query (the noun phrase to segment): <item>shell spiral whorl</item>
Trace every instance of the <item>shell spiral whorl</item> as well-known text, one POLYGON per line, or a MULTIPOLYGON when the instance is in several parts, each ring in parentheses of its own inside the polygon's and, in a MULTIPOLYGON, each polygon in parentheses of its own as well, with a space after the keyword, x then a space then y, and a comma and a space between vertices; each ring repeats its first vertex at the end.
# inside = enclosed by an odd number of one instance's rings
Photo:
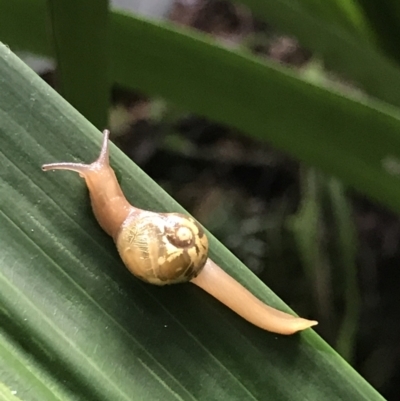
POLYGON ((138 277, 144 281, 159 285, 173 284, 188 281, 197 276, 203 268, 208 256, 208 240, 201 226, 191 217, 176 213, 161 213, 143 212, 139 216, 133 215, 125 221, 118 233, 115 240, 120 255, 127 267, 138 277))

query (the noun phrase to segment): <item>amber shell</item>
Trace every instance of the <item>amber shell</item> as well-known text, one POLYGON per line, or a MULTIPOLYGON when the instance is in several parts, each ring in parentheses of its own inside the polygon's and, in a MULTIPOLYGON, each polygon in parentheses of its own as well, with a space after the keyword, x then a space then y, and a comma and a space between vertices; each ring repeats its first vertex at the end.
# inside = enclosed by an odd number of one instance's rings
POLYGON ((136 276, 144 281, 158 285, 162 285, 186 282, 197 276, 204 266, 208 256, 208 239, 201 226, 191 217, 176 213, 161 213, 143 212, 138 215, 134 214, 128 217, 119 230, 115 240, 120 255, 127 268, 136 276))

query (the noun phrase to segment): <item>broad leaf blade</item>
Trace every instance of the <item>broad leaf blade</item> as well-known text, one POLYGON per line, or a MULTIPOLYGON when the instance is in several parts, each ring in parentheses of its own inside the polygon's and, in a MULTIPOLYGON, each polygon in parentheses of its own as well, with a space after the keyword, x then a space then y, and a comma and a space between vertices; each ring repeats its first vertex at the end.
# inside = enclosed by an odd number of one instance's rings
POLYGON ((110 90, 108 70, 109 49, 108 36, 108 19, 109 13, 108 0, 89 0, 81 1, 59 0, 48 0, 48 18, 51 29, 51 37, 57 65, 57 87, 62 96, 99 129, 103 129, 107 124, 110 90))
MULTIPOLYGON (((2 168, 0 172, 0 213, 2 257, 0 261, 0 313, 9 337, 15 338, 52 376, 55 382, 82 399, 109 400, 141 399, 228 400, 264 399, 283 400, 326 399, 335 400, 377 400, 382 398, 364 380, 311 330, 293 337, 277 336, 255 328, 190 284, 161 289, 139 282, 124 268, 110 239, 101 230, 93 218, 84 184, 77 175, 70 172, 43 173, 40 168, 41 163, 62 160, 92 161, 99 151, 100 136, 93 127, 22 63, 5 46, 0 46, 0 157, 2 168)), ((120 174, 124 190, 133 204, 155 210, 181 211, 180 207, 128 159, 113 148, 111 154, 112 164, 120 174)), ((212 256, 263 300, 284 309, 284 304, 219 243, 211 237, 212 256)))
POLYGON ((70 392, 66 392, 64 388, 55 381, 51 374, 47 370, 42 368, 32 356, 20 347, 15 338, 12 338, 7 335, 3 319, 0 336, 0 400, 5 401, 32 400, 39 401, 60 401, 64 399, 74 400, 78 399, 70 392))

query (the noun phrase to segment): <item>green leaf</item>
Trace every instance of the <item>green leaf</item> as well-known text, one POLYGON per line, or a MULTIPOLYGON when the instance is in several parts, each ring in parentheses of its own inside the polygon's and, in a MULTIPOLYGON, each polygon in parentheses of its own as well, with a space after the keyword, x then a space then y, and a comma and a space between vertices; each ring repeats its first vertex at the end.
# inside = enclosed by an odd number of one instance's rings
MULTIPOLYGON (((336 17, 327 18, 328 10, 321 18, 321 12, 315 12, 310 6, 311 0, 273 0, 269 1, 259 0, 239 0, 246 5, 259 17, 267 21, 287 34, 295 36, 301 44, 321 56, 328 66, 334 70, 342 73, 353 81, 369 94, 394 105, 400 106, 400 76, 398 68, 394 63, 383 55, 381 50, 376 47, 373 31, 360 9, 360 5, 354 5, 358 14, 358 19, 362 21, 363 29, 365 38, 360 40, 360 35, 350 31, 347 24, 336 17), (365 35, 366 31, 371 32, 369 35, 365 35), (369 38, 370 43, 365 39, 369 38)), ((318 10, 325 10, 328 6, 321 1, 318 10)), ((328 5, 332 6, 333 0, 329 0, 328 5)))
POLYGON ((327 178, 313 169, 304 169, 301 182, 301 190, 302 194, 300 207, 296 213, 288 219, 287 226, 292 232, 301 258, 305 273, 314 290, 314 298, 321 317, 321 327, 323 333, 333 340, 335 322, 332 318, 334 309, 333 304, 334 300, 341 299, 344 305, 343 317, 340 322, 336 342, 336 349, 347 361, 351 362, 354 351, 354 345, 358 327, 360 314, 360 297, 357 279, 357 268, 356 264, 357 250, 357 236, 351 213, 351 209, 342 185, 339 181, 331 177, 327 178), (342 285, 334 285, 338 280, 342 285))
MULTIPOLYGON (((314 18, 318 18, 331 25, 336 26, 350 34, 364 40, 374 40, 373 33, 369 25, 369 21, 365 16, 362 9, 357 0, 327 0, 323 2, 316 0, 297 0, 297 7, 314 18)), ((301 21, 299 21, 297 25, 301 26, 301 21)), ((262 6, 261 2, 257 3, 262 6)), ((285 2, 280 1, 281 4, 285 2)), ((252 4, 256 4, 254 1, 252 4)))
POLYGON ((67 394, 64 388, 56 383, 47 370, 40 367, 32 356, 20 347, 15 338, 8 336, 5 326, 0 328, 0 371, 1 375, 0 384, 0 399, 5 401, 8 400, 14 401, 26 399, 45 401, 62 400, 67 398, 73 400, 77 398, 71 393, 67 394))
POLYGON ((45 56, 54 56, 54 51, 47 27, 48 27, 48 15, 46 11, 46 0, 17 0, 10 2, 6 0, 0 0, 0 33, 1 41, 15 50, 24 50, 45 56))
MULTIPOLYGON (((400 189, 398 175, 400 160, 400 114, 398 110, 380 102, 357 95, 351 97, 312 84, 283 68, 263 63, 257 58, 224 49, 212 42, 206 36, 174 29, 164 24, 149 22, 126 14, 114 12, 110 17, 111 43, 111 72, 114 82, 124 86, 141 90, 146 93, 160 95, 189 110, 235 127, 257 138, 268 139, 270 143, 303 161, 338 177, 345 183, 380 201, 395 210, 400 211, 400 189)), ((393 89, 397 97, 400 92, 400 70, 380 68, 387 62, 379 55, 372 55, 373 50, 368 50, 370 57, 357 59, 357 65, 353 64, 353 55, 360 51, 347 48, 346 56, 350 68, 356 67, 357 71, 368 70, 368 82, 388 96, 393 89)), ((26 45, 35 40, 27 37, 22 40, 16 33, 17 42, 12 41, 11 27, 0 11, 0 37, 6 36, 13 45, 26 45)), ((17 19, 19 13, 0 0, 0 7, 17 19)), ((32 19, 40 17, 40 8, 32 8, 32 19)), ((313 37, 319 37, 319 27, 311 24, 310 28, 317 28, 313 37)), ((334 42, 341 48, 341 43, 337 37, 334 42)), ((44 42, 40 48, 45 50, 47 46, 44 42)), ((296 16, 301 20, 302 14, 296 16)), ((35 49, 40 47, 36 42, 35 49)))
POLYGON ((340 329, 336 343, 336 348, 340 354, 350 361, 354 352, 354 347, 360 316, 361 302, 360 291, 357 277, 358 273, 356 261, 357 259, 357 245, 358 245, 356 228, 354 222, 351 208, 346 198, 343 187, 338 180, 331 178, 329 182, 329 194, 332 205, 332 213, 334 217, 335 226, 337 234, 336 238, 339 257, 337 263, 341 268, 344 285, 344 300, 345 307, 344 314, 340 329))
POLYGON ((108 73, 108 17, 109 13, 108 6, 108 0, 87 0, 83 1, 67 0, 48 0, 49 16, 52 42, 57 65, 57 88, 64 98, 70 103, 98 128, 103 129, 107 124, 110 89, 108 73))
MULTIPOLYGON (((111 239, 100 229, 91 212, 87 192, 81 179, 71 172, 42 173, 40 167, 43 163, 66 160, 92 161, 97 155, 101 136, 89 123, 17 58, 7 47, 0 45, 0 227, 0 242, 2 249, 0 261, 0 318, 6 335, 1 338, 0 349, 11 349, 16 342, 22 355, 20 365, 29 356, 35 362, 29 365, 29 380, 41 380, 56 401, 60 387, 64 399, 107 400, 257 400, 377 400, 383 398, 311 330, 292 337, 277 336, 252 326, 190 284, 158 289, 137 280, 123 267, 111 239)), ((122 179, 122 186, 131 202, 137 206, 159 211, 182 211, 181 207, 113 146, 111 152, 112 164, 122 179)), ((286 310, 286 306, 223 246, 211 236, 211 257, 265 302, 286 310)), ((26 385, 23 374, 17 381, 5 364, 0 364, 1 387, 23 392, 26 385)), ((38 400, 39 389, 25 394, 24 400, 38 400)), ((395 125, 394 119, 384 115, 376 124, 388 121, 395 125)), ((338 103, 351 104, 350 100, 334 97, 338 103)), ((251 61, 255 71, 262 70, 263 66, 251 61)), ((366 106, 356 105, 362 111, 370 111, 366 106)), ((255 119, 250 126, 258 126, 255 119)), ((222 51, 228 61, 231 57, 222 51)))
POLYGON ((199 35, 184 35, 178 31, 120 14, 112 14, 112 25, 119 28, 113 30, 114 50, 117 43, 124 48, 125 52, 114 51, 112 59, 114 63, 113 77, 117 83, 140 89, 147 93, 161 95, 190 110, 235 127, 257 138, 266 139, 274 146, 287 152, 305 162, 320 168, 396 210, 400 210, 400 187, 395 165, 400 162, 400 114, 398 110, 385 104, 359 95, 347 96, 310 83, 296 76, 289 70, 265 63, 251 56, 229 51, 207 41, 199 35), (148 45, 143 45, 143 38, 147 38, 148 45))
POLYGON ((384 50, 389 57, 399 64, 400 60, 398 49, 398 43, 400 35, 399 20, 400 22, 400 4, 397 2, 386 1, 382 2, 372 2, 369 0, 360 0, 359 3, 368 17, 370 22, 369 23, 376 36, 382 50, 384 50))

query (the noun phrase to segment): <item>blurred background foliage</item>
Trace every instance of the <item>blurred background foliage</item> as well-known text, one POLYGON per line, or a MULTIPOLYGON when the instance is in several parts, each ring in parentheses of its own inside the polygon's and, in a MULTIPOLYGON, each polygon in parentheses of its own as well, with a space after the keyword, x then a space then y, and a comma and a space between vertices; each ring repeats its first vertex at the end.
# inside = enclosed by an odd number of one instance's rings
MULTIPOLYGON (((40 71, 41 76, 59 91, 89 119, 101 129, 106 123, 106 117, 99 110, 108 108, 108 92, 112 92, 109 123, 114 142, 179 202, 194 215, 262 280, 301 315, 312 316, 321 322, 316 331, 328 342, 389 400, 397 400, 400 393, 400 293, 398 289, 400 282, 400 221, 397 215, 352 189, 345 190, 339 181, 301 163, 270 145, 248 136, 243 132, 186 111, 164 99, 149 96, 109 82, 106 67, 99 62, 105 55, 99 50, 97 57, 76 64, 74 57, 57 49, 62 47, 62 31, 70 27, 62 21, 57 21, 57 7, 64 7, 65 2, 50 1, 58 69, 50 63, 40 71), (85 75, 95 73, 104 85, 86 82, 85 75), (92 94, 82 101, 81 92, 92 94)), ((260 59, 291 68, 293 73, 339 92, 362 97, 367 93, 398 106, 400 102, 400 91, 396 91, 398 82, 382 76, 382 87, 393 85, 393 90, 382 89, 375 82, 368 87, 368 75, 362 71, 360 81, 351 68, 343 68, 343 60, 331 58, 325 42, 300 31, 295 35, 293 15, 287 15, 287 23, 279 25, 279 13, 268 15, 268 8, 255 1, 234 2, 214 0, 179 0, 168 2, 136 2, 138 7, 154 18, 166 18, 172 23, 189 27, 207 33, 224 46, 257 55, 260 59)), ((322 21, 330 21, 325 38, 341 29, 349 33, 359 51, 363 51, 363 43, 367 43, 395 64, 399 62, 400 7, 395 2, 330 1, 320 5, 312 1, 281 2, 283 8, 295 10, 299 5, 322 21)), ((92 18, 93 29, 108 23, 105 13, 100 13, 92 18)), ((74 30, 73 35, 78 39, 81 34, 74 30)), ((70 14, 72 20, 80 17, 70 14)), ((390 168, 398 168, 395 162, 390 168)))
MULTIPOLYGON (((302 315, 317 316, 321 323, 316 330, 388 399, 397 399, 400 392, 400 350, 398 344, 400 333, 400 315, 398 287, 400 283, 400 222, 398 216, 353 190, 345 191, 340 182, 305 166, 266 144, 252 140, 243 133, 212 122, 201 117, 181 112, 172 105, 159 99, 149 99, 119 88, 114 88, 114 107, 111 113, 111 121, 122 130, 115 142, 139 164, 186 208, 192 212, 232 251, 268 285, 302 315)), ((173 21, 207 32, 229 47, 249 50, 261 57, 292 68, 301 75, 346 93, 363 92, 352 79, 324 65, 319 55, 302 46, 296 38, 257 18, 242 4, 226 1, 175 1, 167 17, 173 21)), ((354 7, 359 16, 347 12, 344 2, 328 2, 333 8, 337 7, 336 15, 325 3, 319 7, 329 18, 348 26, 380 44, 390 57, 398 57, 390 48, 400 36, 389 30, 400 26, 400 19, 389 25, 387 17, 395 18, 388 3, 371 6, 372 2, 348 2, 348 8, 354 7), (374 25, 381 23, 384 29, 365 30, 361 15, 368 15, 374 25), (346 12, 346 17, 357 19, 359 24, 348 24, 341 14, 346 12)))
MULTIPOLYGON (((243 134, 200 117, 179 112, 174 106, 160 100, 148 99, 115 87, 112 121, 123 126, 130 117, 135 122, 115 141, 186 208, 196 215, 213 233, 269 286, 298 312, 317 317, 321 323, 316 330, 388 399, 397 399, 400 392, 400 350, 398 344, 400 333, 400 303, 397 288, 400 283, 399 261, 400 257, 400 222, 397 216, 358 193, 344 190, 339 182, 299 163, 266 144, 251 140, 243 134), (126 107, 132 109, 126 116, 126 107)), ((167 17, 173 21, 207 32, 229 47, 246 48, 261 57, 290 67, 304 76, 347 93, 362 91, 353 80, 325 66, 318 54, 302 46, 295 36, 285 34, 270 23, 259 20, 242 4, 226 1, 175 1, 167 17)), ((399 35, 393 32, 400 24, 388 3, 354 2, 332 2, 319 6, 314 2, 308 2, 327 17, 375 41, 390 57, 397 58, 399 53, 392 47, 398 44, 399 35), (363 16, 368 15, 376 30, 365 30, 363 16), (347 18, 353 18, 358 23, 348 23, 347 18)))

